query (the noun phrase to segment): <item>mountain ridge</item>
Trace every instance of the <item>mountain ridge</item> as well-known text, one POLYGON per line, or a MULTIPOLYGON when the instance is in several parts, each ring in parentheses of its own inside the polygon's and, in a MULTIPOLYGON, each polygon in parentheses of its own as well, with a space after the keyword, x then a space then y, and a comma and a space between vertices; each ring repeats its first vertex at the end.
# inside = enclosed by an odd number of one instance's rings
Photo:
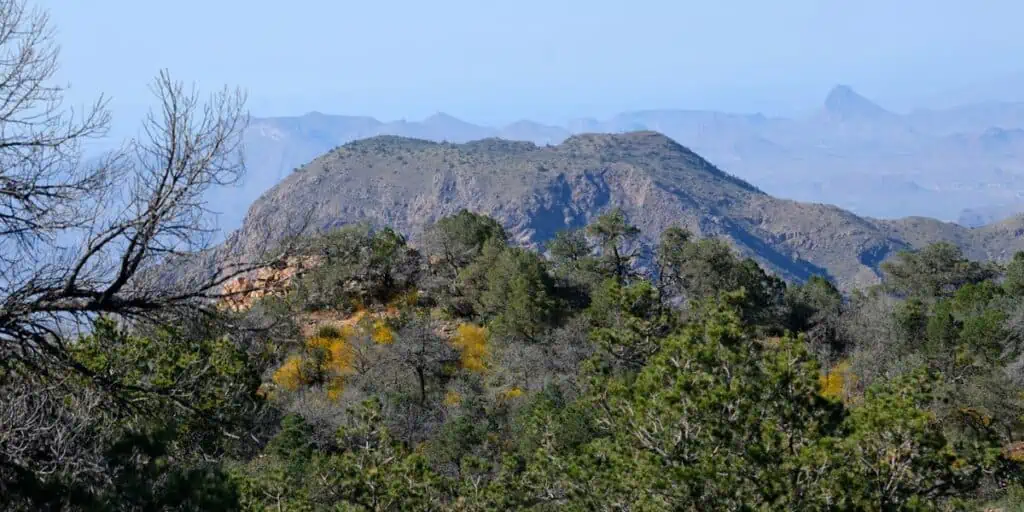
POLYGON ((223 253, 239 257, 259 251, 287 230, 282 223, 307 211, 312 232, 357 222, 390 227, 416 238, 430 222, 464 209, 496 217, 518 243, 539 248, 559 230, 581 227, 608 208, 620 207, 642 231, 647 242, 675 223, 703 236, 721 236, 731 241, 741 254, 751 256, 785 278, 800 281, 818 273, 829 276, 846 289, 872 284, 878 281, 878 263, 897 252, 945 239, 958 245, 969 255, 1001 260, 1024 248, 1020 234, 1024 216, 990 228, 972 229, 930 219, 915 218, 884 220, 861 217, 834 206, 776 198, 718 167, 668 136, 651 130, 617 134, 577 134, 554 146, 489 138, 466 143, 439 142, 395 136, 376 136, 342 145, 297 170, 253 203, 241 229, 229 237, 223 253))
POLYGON ((339 116, 319 113, 279 118, 254 118, 246 136, 248 174, 242 185, 216 201, 223 213, 220 224, 226 232, 237 228, 251 202, 298 167, 332 149, 353 140, 387 134, 460 143, 492 137, 531 141, 540 145, 557 144, 576 133, 619 133, 639 128, 661 132, 768 193, 788 199, 834 204, 858 214, 884 219, 921 215, 978 226, 1024 211, 1024 137, 1006 136, 1024 128, 1024 104, 974 104, 945 109, 917 110, 904 114, 892 113, 860 95, 851 86, 839 86, 826 95, 817 114, 794 118, 686 109, 651 109, 619 113, 605 120, 582 118, 557 126, 523 119, 501 127, 473 125, 448 114, 433 115, 430 122, 382 121, 366 116, 339 116), (832 97, 832 104, 855 105, 854 111, 875 112, 850 122, 850 117, 823 115, 832 97))

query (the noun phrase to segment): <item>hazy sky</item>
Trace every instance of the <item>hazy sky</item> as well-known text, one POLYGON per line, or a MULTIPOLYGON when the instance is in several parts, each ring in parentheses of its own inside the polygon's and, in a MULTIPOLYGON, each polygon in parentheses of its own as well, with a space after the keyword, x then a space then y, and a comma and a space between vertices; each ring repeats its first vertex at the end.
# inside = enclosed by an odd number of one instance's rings
POLYGON ((440 110, 475 122, 500 123, 526 117, 551 122, 577 116, 603 117, 619 110, 646 108, 704 108, 786 114, 816 107, 833 84, 845 83, 894 110, 936 101, 945 93, 1022 72, 1024 2, 1001 0, 970 2, 963 0, 724 0, 693 2, 677 0, 519 0, 504 2, 473 0, 367 0, 359 1, 273 0, 40 0, 50 11, 63 47, 61 76, 74 86, 73 101, 82 102, 101 92, 111 95, 120 120, 136 115, 149 100, 146 85, 161 67, 206 89, 230 83, 248 88, 253 115, 300 114, 309 111, 372 115, 383 119, 420 118, 440 110))

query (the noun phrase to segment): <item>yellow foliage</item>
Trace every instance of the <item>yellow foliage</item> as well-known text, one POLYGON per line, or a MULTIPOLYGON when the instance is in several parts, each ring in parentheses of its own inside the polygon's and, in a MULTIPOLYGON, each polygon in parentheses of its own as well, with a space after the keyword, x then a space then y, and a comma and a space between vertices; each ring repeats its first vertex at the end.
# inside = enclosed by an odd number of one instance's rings
POLYGON ((461 351, 461 363, 462 367, 468 370, 483 373, 486 369, 486 360, 488 356, 487 337, 487 332, 485 328, 471 324, 460 324, 457 329, 452 341, 452 344, 461 351))
POLYGON ((354 353, 347 339, 352 332, 351 326, 344 326, 341 337, 329 336, 315 336, 306 340, 306 353, 289 356, 273 375, 272 379, 275 384, 288 391, 297 391, 300 387, 316 382, 326 382, 325 388, 329 398, 333 400, 339 399, 344 390, 344 378, 352 369, 354 353))
POLYGON ((386 323, 382 320, 378 320, 374 322, 371 336, 374 342, 381 344, 391 344, 394 340, 394 333, 386 323))
POLYGON ((839 363, 828 372, 820 376, 819 381, 822 396, 834 399, 842 398, 846 384, 852 381, 853 375, 852 375, 849 362, 844 360, 839 363))
POLYGON ((330 400, 335 401, 339 400, 344 391, 344 379, 340 377, 335 377, 328 383, 326 387, 327 395, 330 400))
POLYGON ((331 337, 315 336, 307 339, 306 343, 307 347, 314 350, 319 349, 326 351, 329 351, 331 345, 334 341, 340 338, 331 337))
POLYGON ((462 401, 462 396, 457 392, 453 390, 449 390, 446 394, 444 400, 444 405, 452 407, 461 405, 462 401))
POLYGON ((296 355, 289 357, 273 375, 272 380, 279 386, 290 391, 294 391, 307 381, 306 377, 303 373, 303 357, 296 355))
POLYGON ((523 394, 523 390, 517 387, 512 387, 502 393, 503 398, 508 399, 514 399, 519 397, 523 394))
POLYGON ((388 314, 397 314, 399 308, 406 307, 413 307, 419 302, 419 294, 418 290, 412 290, 405 293, 400 294, 392 299, 387 306, 386 310, 388 314))
POLYGON ((352 367, 352 363, 354 359, 354 353, 346 338, 336 338, 314 337, 307 340, 307 347, 312 350, 318 350, 323 351, 324 356, 319 370, 336 375, 341 375, 347 373, 352 367))

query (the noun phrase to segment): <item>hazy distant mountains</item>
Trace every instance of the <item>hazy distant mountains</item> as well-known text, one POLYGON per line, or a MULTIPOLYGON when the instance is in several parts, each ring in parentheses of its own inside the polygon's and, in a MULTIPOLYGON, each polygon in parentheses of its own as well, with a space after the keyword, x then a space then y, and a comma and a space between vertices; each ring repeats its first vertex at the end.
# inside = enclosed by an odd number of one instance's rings
POLYGON ((773 195, 796 200, 834 204, 862 215, 887 218, 921 215, 976 226, 1024 210, 1024 103, 980 103, 900 114, 889 111, 842 85, 829 92, 820 107, 804 116, 788 118, 694 110, 650 110, 621 113, 608 120, 578 119, 557 127, 525 120, 499 128, 475 125, 441 113, 418 122, 400 121, 384 122, 369 117, 339 116, 310 113, 300 117, 254 118, 247 135, 249 173, 245 183, 230 198, 218 199, 218 210, 225 212, 220 225, 228 230, 238 226, 249 204, 296 168, 346 142, 378 135, 394 135, 438 141, 464 142, 491 137, 529 141, 542 145, 559 143, 573 134, 592 132, 618 133, 641 130, 660 131, 722 168, 773 195))

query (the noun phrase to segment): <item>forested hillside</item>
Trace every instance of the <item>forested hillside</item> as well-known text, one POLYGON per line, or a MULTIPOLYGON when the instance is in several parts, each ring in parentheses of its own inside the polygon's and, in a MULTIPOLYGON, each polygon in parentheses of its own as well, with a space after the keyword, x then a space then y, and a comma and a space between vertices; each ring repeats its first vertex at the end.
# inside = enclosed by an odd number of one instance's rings
POLYGON ((883 284, 845 297, 822 277, 794 286, 770 275, 752 260, 738 257, 723 240, 697 237, 679 226, 662 231, 649 270, 636 268, 638 229, 617 209, 579 230, 559 232, 545 255, 515 245, 497 221, 464 210, 430 225, 418 250, 394 230, 352 225, 300 242, 287 269, 264 275, 259 287, 242 287, 213 314, 181 316, 173 325, 134 328, 103 317, 67 351, 71 363, 91 378, 40 375, 24 380, 33 360, 4 365, 2 418, 35 422, 32 429, 5 430, 1 438, 5 510, 37 510, 60 505, 84 509, 349 510, 973 510, 985 504, 1023 505, 1017 456, 1023 425, 1020 341, 1024 331, 1024 252, 1006 266, 970 261, 952 244, 936 244, 885 263, 883 284))

